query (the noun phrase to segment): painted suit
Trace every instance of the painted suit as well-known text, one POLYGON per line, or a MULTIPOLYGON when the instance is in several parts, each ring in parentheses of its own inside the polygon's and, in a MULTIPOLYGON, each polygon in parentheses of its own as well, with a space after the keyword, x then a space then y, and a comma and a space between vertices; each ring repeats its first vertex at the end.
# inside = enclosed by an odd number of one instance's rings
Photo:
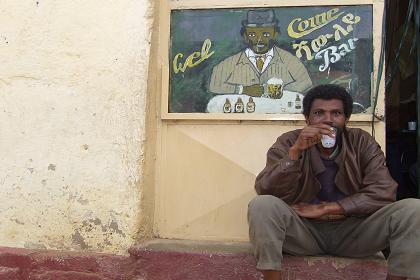
POLYGON ((216 94, 227 94, 238 93, 238 86, 248 86, 256 84, 264 85, 270 78, 275 77, 282 79, 284 83, 284 89, 299 92, 303 92, 312 86, 312 82, 308 73, 305 67, 300 60, 288 52, 274 45, 273 50, 273 57, 266 69, 260 74, 243 51, 227 58, 214 67, 212 73, 209 86, 209 91, 216 94))

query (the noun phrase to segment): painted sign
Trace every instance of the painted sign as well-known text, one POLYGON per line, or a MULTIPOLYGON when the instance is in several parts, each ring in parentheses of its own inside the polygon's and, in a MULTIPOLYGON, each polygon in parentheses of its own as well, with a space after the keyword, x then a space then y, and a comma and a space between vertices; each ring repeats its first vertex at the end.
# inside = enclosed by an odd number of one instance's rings
POLYGON ((170 72, 169 113, 231 113, 244 114, 267 113, 300 113, 302 100, 307 90, 314 85, 330 83, 343 85, 351 94, 355 102, 354 113, 363 113, 371 104, 371 77, 373 69, 372 22, 372 5, 357 5, 352 6, 288 7, 241 9, 172 10, 171 15, 170 49, 169 58, 171 63, 170 72))

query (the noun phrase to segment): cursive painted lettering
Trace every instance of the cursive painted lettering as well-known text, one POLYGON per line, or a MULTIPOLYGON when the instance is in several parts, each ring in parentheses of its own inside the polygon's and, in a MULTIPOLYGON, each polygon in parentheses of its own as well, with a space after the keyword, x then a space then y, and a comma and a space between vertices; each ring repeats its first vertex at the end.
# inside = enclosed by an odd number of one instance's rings
MULTIPOLYGON (((333 27, 334 31, 335 29, 334 36, 335 41, 337 41, 341 40, 341 35, 345 36, 344 37, 348 35, 350 33, 346 30, 349 30, 349 28, 345 29, 341 26, 337 24, 334 24, 333 27)), ((352 26, 350 25, 349 25, 350 27, 352 26)), ((352 28, 351 29, 352 31, 352 28)))
POLYGON ((198 65, 202 62, 210 57, 214 54, 214 50, 210 52, 211 45, 211 41, 210 39, 206 39, 203 43, 201 50, 201 52, 198 51, 194 52, 187 57, 184 63, 177 62, 184 56, 181 52, 174 56, 173 63, 173 69, 176 74, 180 72, 184 73, 185 72, 187 68, 192 68, 198 65))
POLYGON ((329 38, 333 36, 329 34, 326 35, 321 35, 317 38, 311 41, 311 47, 314 52, 318 52, 321 48, 327 44, 329 38))
MULTIPOLYGON (((315 57, 312 55, 318 53, 331 41, 338 41, 342 40, 350 34, 354 30, 352 25, 360 23, 361 17, 348 13, 341 18, 342 23, 348 24, 345 28, 339 24, 333 24, 332 28, 334 32, 331 34, 325 34, 321 35, 309 42, 305 40, 297 43, 293 43, 292 46, 295 51, 295 55, 300 59, 305 55, 307 60, 311 60, 315 57)), ((327 21, 335 16, 336 16, 338 9, 333 9, 322 14, 323 16, 318 15, 312 18, 315 22, 309 21, 304 24, 299 24, 297 28, 305 32, 307 31, 306 28, 310 26, 317 26, 318 23, 322 23, 326 20, 327 21)), ((333 52, 334 48, 329 49, 324 51, 323 54, 329 56, 331 55, 334 56, 333 52)), ((348 52, 345 45, 341 48, 347 53, 348 52)), ((353 41, 348 41, 350 47, 353 41)), ((340 15, 344 13, 341 13, 337 15, 340 15)))
POLYGON ((323 63, 319 67, 319 71, 323 72, 324 71, 328 69, 330 65, 330 63, 335 63, 341 60, 341 58, 345 56, 348 53, 355 49, 355 45, 354 43, 359 39, 355 38, 352 38, 354 39, 350 39, 345 43, 341 44, 339 47, 333 46, 331 46, 322 50, 317 53, 316 52, 315 58, 318 59, 323 59, 323 63))
POLYGON ((328 24, 336 19, 345 12, 339 12, 339 8, 334 8, 328 11, 316 15, 307 19, 303 20, 300 18, 296 18, 291 21, 288 26, 287 31, 289 36, 293 38, 299 38, 303 36, 307 35, 316 30, 328 24), (296 24, 296 29, 295 27, 296 24))
POLYGON ((302 41, 297 44, 293 44, 293 49, 296 49, 296 57, 300 58, 299 59, 303 57, 302 51, 304 51, 306 55, 306 59, 308 60, 312 60, 313 58, 313 56, 311 50, 307 45, 308 42, 306 41, 302 41))

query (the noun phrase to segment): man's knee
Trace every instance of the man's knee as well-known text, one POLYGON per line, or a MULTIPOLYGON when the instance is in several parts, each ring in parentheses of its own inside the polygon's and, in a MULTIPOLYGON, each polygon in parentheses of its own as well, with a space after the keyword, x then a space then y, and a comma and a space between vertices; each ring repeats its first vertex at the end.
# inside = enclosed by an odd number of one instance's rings
POLYGON ((405 209, 403 210, 408 211, 411 213, 420 213, 420 199, 412 198, 408 198, 406 199, 400 200, 394 203, 397 204, 400 209, 405 209))
POLYGON ((270 195, 260 195, 251 200, 248 206, 248 216, 252 215, 256 215, 262 217, 268 217, 272 215, 277 215, 281 213, 290 213, 290 209, 288 205, 282 200, 274 196, 270 195))
POLYGON ((397 222, 404 227, 411 226, 420 227, 420 199, 409 198, 398 201, 394 203, 394 208, 392 208, 393 212, 391 215, 396 218, 397 222))
POLYGON ((412 198, 408 198, 396 202, 400 208, 401 209, 407 214, 409 215, 411 214, 417 216, 415 217, 420 217, 420 200, 418 199, 412 198))

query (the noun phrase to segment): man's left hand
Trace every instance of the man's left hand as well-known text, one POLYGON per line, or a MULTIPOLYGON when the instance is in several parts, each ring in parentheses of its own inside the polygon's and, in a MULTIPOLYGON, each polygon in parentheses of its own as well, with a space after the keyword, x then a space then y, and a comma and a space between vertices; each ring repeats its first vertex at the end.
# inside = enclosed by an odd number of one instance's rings
POLYGON ((326 211, 326 207, 322 204, 318 204, 298 203, 300 204, 295 204, 291 206, 296 213, 300 216, 306 218, 311 218, 315 219, 320 218, 325 215, 327 214, 326 211))
POLYGON ((321 218, 326 215, 341 215, 345 214, 343 209, 338 203, 334 202, 324 202, 320 204, 313 204, 303 203, 295 204, 291 206, 294 211, 300 216, 306 218, 318 219, 321 218))

